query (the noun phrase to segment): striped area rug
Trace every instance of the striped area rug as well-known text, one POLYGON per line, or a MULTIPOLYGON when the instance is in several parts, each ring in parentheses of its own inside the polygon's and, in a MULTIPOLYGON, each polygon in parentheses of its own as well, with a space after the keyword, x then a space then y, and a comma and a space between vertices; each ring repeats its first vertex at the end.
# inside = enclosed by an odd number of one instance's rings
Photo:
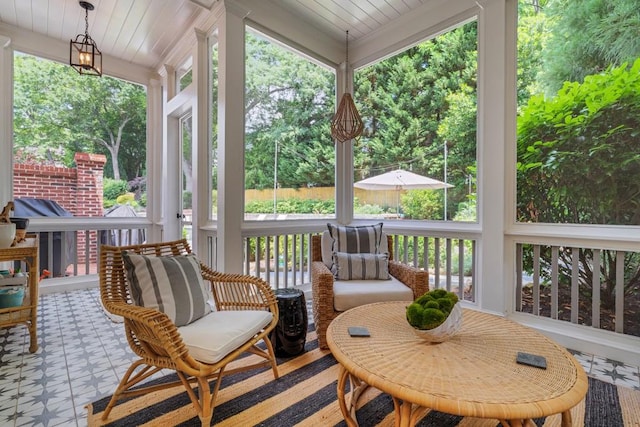
MULTIPOLYGON (((338 366, 330 351, 318 349, 315 332, 310 329, 304 353, 294 358, 278 359, 280 379, 274 380, 271 370, 254 371, 225 377, 218 397, 212 424, 218 426, 345 426, 336 398, 336 389, 338 366)), ((88 426, 200 426, 199 422, 185 392, 178 387, 136 398, 120 403, 113 409, 107 422, 101 421, 101 414, 111 397, 99 400, 88 405, 88 426)), ((640 426, 640 391, 619 387, 590 378, 588 393, 584 401, 572 410, 573 425, 595 427, 640 426)), ((357 413, 359 424, 365 426, 394 426, 393 403, 388 396, 370 388, 360 400, 362 404, 357 413)), ((449 415, 430 410, 417 426, 425 427, 495 427, 500 424, 495 420, 487 420, 449 415)), ((537 425, 547 427, 560 426, 560 416, 556 415, 535 421, 537 425)))

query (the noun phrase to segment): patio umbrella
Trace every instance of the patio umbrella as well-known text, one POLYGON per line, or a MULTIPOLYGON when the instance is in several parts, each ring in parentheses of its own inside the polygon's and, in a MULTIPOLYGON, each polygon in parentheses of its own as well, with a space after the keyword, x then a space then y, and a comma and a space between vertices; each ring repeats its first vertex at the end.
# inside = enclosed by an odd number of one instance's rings
POLYGON ((398 169, 359 181, 353 184, 355 187, 367 190, 396 190, 397 196, 397 212, 399 215, 399 199, 400 191, 405 190, 430 189, 428 190, 443 189, 453 187, 453 185, 431 178, 400 169, 398 169))

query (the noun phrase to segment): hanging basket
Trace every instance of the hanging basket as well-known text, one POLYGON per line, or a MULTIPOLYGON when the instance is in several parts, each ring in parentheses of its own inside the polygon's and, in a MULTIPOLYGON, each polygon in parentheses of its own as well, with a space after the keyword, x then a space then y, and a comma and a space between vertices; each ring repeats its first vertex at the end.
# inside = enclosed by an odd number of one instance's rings
POLYGON ((359 137, 362 133, 364 129, 364 125, 358 112, 352 97, 349 93, 345 92, 342 97, 338 109, 331 122, 331 133, 333 138, 341 142, 344 142, 359 137))

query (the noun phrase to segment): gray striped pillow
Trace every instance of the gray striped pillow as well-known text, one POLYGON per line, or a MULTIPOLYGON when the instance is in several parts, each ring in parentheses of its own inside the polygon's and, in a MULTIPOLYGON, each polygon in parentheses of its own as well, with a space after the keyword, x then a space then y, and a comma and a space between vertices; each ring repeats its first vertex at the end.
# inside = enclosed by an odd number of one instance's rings
POLYGON ((374 225, 364 226, 337 226, 329 223, 327 224, 330 235, 333 239, 332 252, 359 253, 379 253, 380 239, 381 241, 383 223, 379 223, 374 225))
POLYGON ((136 305, 153 308, 163 312, 178 326, 184 326, 200 318, 209 313, 211 309, 207 302, 208 296, 198 260, 194 254, 174 256, 145 256, 126 251, 122 253, 132 298, 136 305))
MULTIPOLYGON (((332 239, 331 252, 334 253, 338 252, 349 253, 365 253, 376 254, 380 253, 379 249, 381 240, 383 223, 379 223, 374 225, 362 226, 338 226, 328 223, 328 227, 329 233, 332 239)), ((337 274, 335 260, 330 269, 335 276, 337 274)))
POLYGON ((380 254, 334 252, 333 257, 334 266, 336 266, 335 278, 339 280, 385 280, 390 279, 388 268, 388 253, 380 254))

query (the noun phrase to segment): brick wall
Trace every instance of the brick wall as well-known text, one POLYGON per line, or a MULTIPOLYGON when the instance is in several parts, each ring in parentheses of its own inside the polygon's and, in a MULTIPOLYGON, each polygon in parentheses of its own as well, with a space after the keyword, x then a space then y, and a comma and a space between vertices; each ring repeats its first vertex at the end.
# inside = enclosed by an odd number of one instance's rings
MULTIPOLYGON (((77 167, 71 168, 33 164, 14 164, 14 198, 26 197, 50 199, 55 201, 64 208, 75 216, 92 217, 103 216, 103 171, 106 160, 106 156, 99 154, 76 153, 74 159, 77 167)), ((85 262, 85 233, 78 233, 77 253, 79 262, 85 262)), ((91 245, 90 261, 96 261, 97 245, 91 245)), ((97 233, 93 230, 88 237, 93 241, 97 241, 97 233)))

